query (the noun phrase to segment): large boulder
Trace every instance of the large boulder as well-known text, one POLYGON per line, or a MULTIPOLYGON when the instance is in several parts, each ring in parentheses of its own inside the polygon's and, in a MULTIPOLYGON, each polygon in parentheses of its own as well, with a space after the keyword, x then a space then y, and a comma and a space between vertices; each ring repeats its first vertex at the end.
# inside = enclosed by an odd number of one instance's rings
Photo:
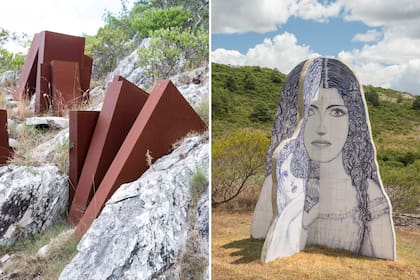
POLYGON ((149 38, 144 38, 140 45, 140 46, 129 55, 121 60, 118 64, 114 71, 108 74, 106 79, 106 83, 109 84, 113 80, 114 76, 120 75, 121 76, 140 87, 146 88, 150 86, 152 82, 151 78, 146 75, 147 70, 148 71, 147 67, 138 67, 138 57, 137 53, 139 48, 148 48, 150 40, 149 38))
POLYGON ((63 218, 67 209, 68 199, 68 181, 67 176, 62 175, 56 166, 51 166, 31 167, 10 165, 0 167, 0 245, 12 245, 19 237, 31 235, 39 233, 63 218))
MULTIPOLYGON (((167 279, 178 279, 175 272, 179 270, 179 260, 187 242, 188 229, 195 225, 189 225, 187 215, 191 199, 191 182, 194 175, 198 170, 205 171, 207 176, 209 160, 209 148, 208 139, 198 136, 185 139, 182 144, 170 154, 159 159, 137 181, 122 185, 119 189, 111 198, 78 245, 78 253, 60 275, 60 279, 167 279)), ((201 206, 202 214, 207 213, 204 206, 201 206)))

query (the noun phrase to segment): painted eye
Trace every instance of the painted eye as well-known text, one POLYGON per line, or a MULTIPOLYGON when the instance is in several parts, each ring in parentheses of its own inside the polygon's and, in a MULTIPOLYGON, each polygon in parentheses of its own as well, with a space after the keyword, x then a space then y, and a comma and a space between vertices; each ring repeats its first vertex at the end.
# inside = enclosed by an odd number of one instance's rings
POLYGON ((339 117, 343 116, 347 114, 347 111, 345 109, 339 108, 334 108, 330 110, 330 115, 334 117, 339 117))
POLYGON ((283 171, 282 173, 282 177, 288 177, 288 171, 283 171))
POLYGON ((311 108, 313 107, 309 108, 308 116, 313 116, 314 114, 315 113, 313 108, 311 108))

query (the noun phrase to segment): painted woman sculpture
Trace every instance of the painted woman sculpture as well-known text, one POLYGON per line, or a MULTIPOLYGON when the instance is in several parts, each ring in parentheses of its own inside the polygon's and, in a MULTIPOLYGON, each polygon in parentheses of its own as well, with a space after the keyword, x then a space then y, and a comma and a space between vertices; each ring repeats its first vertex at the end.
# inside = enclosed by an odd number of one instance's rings
POLYGON ((395 236, 391 213, 391 206, 380 179, 366 106, 360 84, 352 71, 344 64, 338 60, 326 58, 317 58, 302 63, 295 67, 288 76, 282 94, 274 125, 272 139, 267 156, 267 176, 255 211, 251 235, 256 238, 266 236, 262 254, 262 262, 267 262, 279 257, 288 256, 301 250, 306 246, 314 244, 348 250, 361 255, 395 260, 395 236))

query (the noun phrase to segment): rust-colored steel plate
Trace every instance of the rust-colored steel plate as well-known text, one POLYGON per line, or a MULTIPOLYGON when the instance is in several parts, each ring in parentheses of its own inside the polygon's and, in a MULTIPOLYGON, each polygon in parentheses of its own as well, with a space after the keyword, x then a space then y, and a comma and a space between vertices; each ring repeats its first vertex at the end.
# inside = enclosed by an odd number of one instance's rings
POLYGON ((68 220, 69 224, 77 224, 89 202, 89 199, 93 193, 99 186, 110 165, 122 144, 131 127, 147 99, 149 95, 145 92, 120 76, 116 76, 110 84, 106 93, 102 110, 99 115, 97 123, 92 137, 91 142, 79 180, 76 191, 70 210, 68 220))
POLYGON ((16 85, 16 91, 12 94, 15 100, 21 100, 30 96, 35 92, 36 86, 36 75, 38 60, 39 42, 40 36, 39 34, 35 34, 32 41, 30 48, 26 57, 24 65, 16 85))
POLYGON ((189 132, 194 131, 201 132, 207 129, 205 124, 176 88, 170 81, 165 80, 158 82, 145 104, 115 157, 104 178, 77 227, 76 234, 81 235, 84 233, 98 215, 106 202, 121 184, 136 180, 148 167, 145 154, 149 151, 154 160, 170 152, 173 143, 185 136, 189 132))
POLYGON ((52 73, 50 68, 52 60, 63 61, 71 61, 77 63, 79 67, 79 82, 81 91, 86 92, 89 88, 92 64, 92 59, 84 55, 85 38, 47 31, 43 31, 35 35, 23 68, 22 73, 17 83, 17 90, 13 95, 15 99, 20 100, 24 97, 29 98, 36 93, 35 110, 36 115, 44 113, 49 109, 53 99, 53 95, 51 91, 52 73))
POLYGON ((80 84, 80 75, 79 66, 78 62, 53 60, 51 63, 51 79, 52 101, 53 109, 55 115, 61 115, 65 109, 71 108, 72 105, 76 104, 80 104, 82 100, 80 84))
POLYGON ((69 152, 69 176, 71 184, 69 190, 69 205, 71 205, 82 169, 96 124, 99 116, 99 111, 70 111, 69 116, 69 137, 71 145, 69 152))
POLYGON ((84 96, 87 100, 88 96, 88 91, 90 87, 91 72, 93 63, 93 61, 91 57, 85 55, 84 58, 84 62, 83 67, 80 68, 80 85, 82 92, 82 96, 84 96))
POLYGON ((0 110, 0 165, 2 165, 6 164, 10 156, 10 150, 8 137, 7 126, 7 111, 5 110, 0 110))

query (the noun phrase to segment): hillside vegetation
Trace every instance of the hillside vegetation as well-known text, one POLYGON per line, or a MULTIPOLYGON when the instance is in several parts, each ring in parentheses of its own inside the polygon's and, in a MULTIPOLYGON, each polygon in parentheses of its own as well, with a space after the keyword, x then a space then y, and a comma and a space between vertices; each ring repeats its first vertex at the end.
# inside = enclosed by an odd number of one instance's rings
MULTIPOLYGON (((420 99, 408 93, 371 86, 364 86, 374 140, 377 150, 377 156, 383 181, 391 200, 395 212, 419 212, 420 191, 420 108, 416 105, 420 99)), ((286 76, 277 70, 255 66, 245 66, 241 67, 216 64, 212 64, 212 112, 213 150, 223 138, 239 129, 264 132, 267 138, 271 138, 271 132, 273 119, 279 100, 281 90, 286 76)), ((264 167, 261 167, 255 176, 249 178, 247 187, 242 195, 242 200, 248 200, 243 205, 252 208, 257 198, 262 180, 264 167)), ((265 156, 260 160, 265 161, 265 156)), ((213 189, 218 187, 213 185, 213 189)))

